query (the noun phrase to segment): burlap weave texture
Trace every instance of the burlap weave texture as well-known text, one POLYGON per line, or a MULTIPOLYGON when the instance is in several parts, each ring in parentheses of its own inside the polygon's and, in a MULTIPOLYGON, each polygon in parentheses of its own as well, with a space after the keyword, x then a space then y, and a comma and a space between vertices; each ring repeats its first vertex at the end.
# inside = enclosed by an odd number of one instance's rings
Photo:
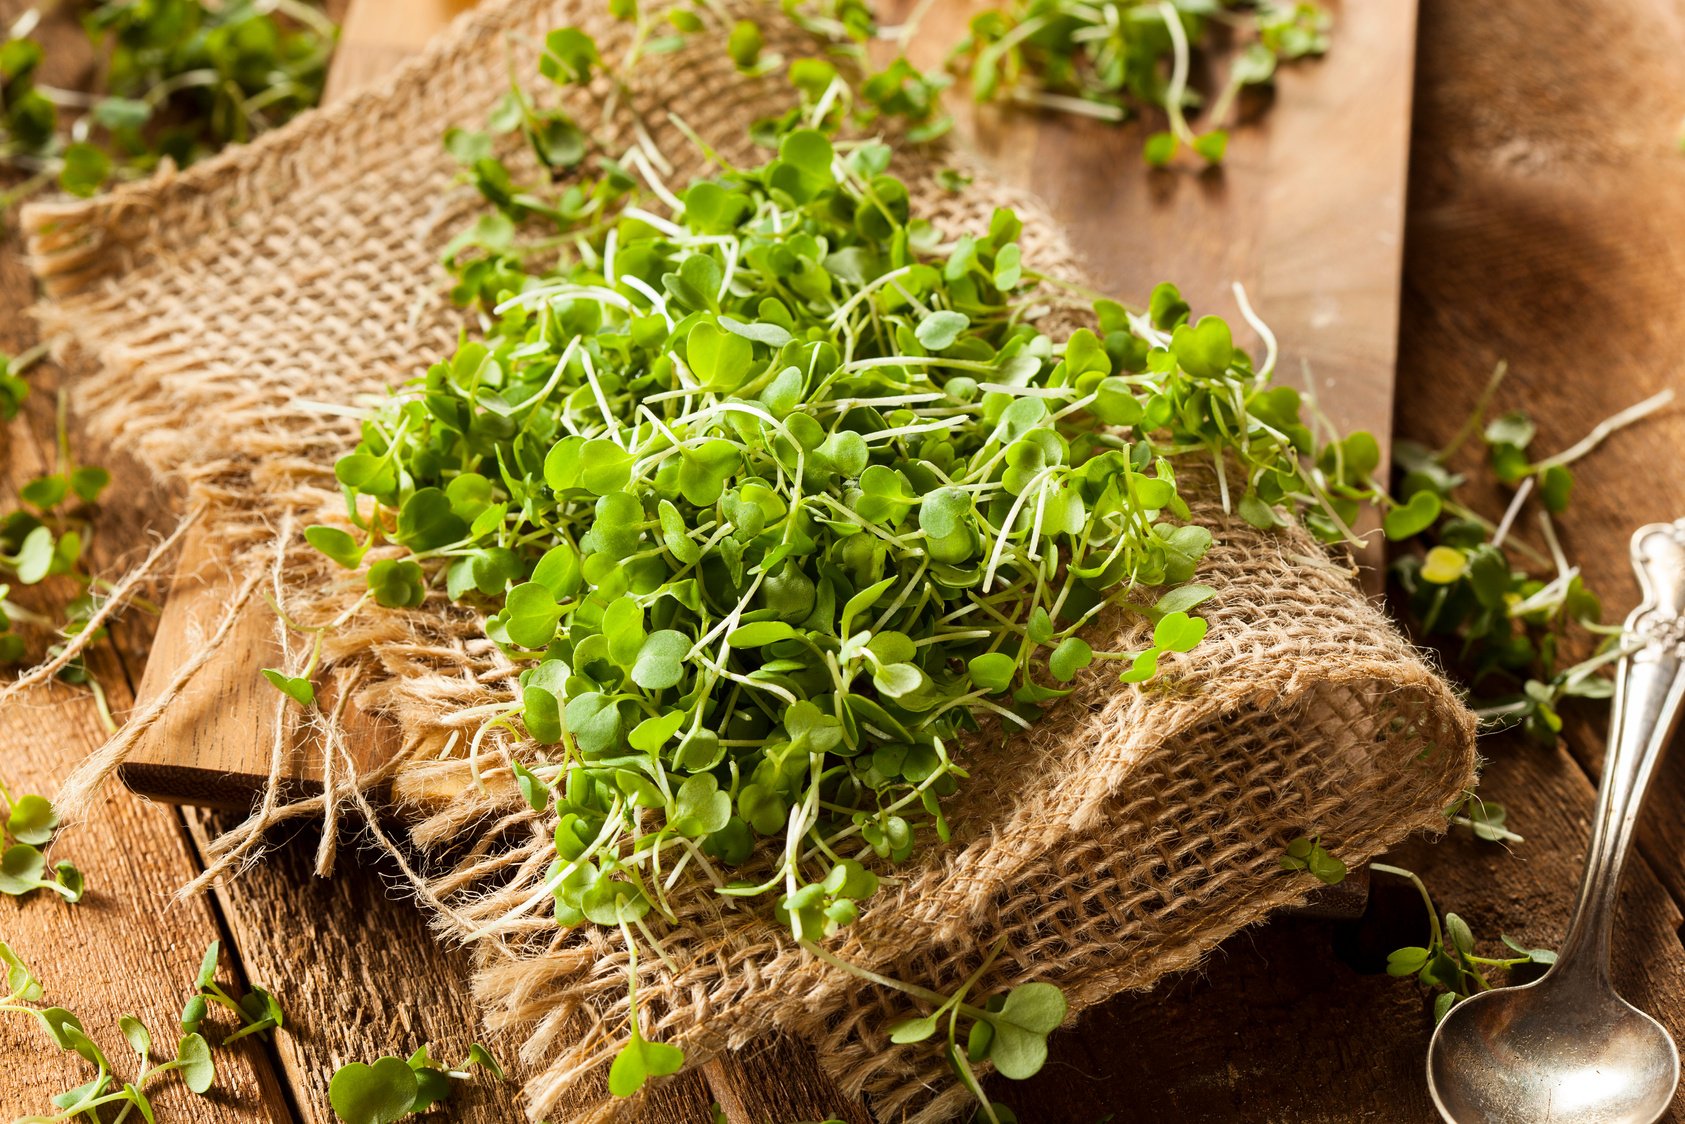
MULTIPOLYGON (((971 777, 950 809, 956 838, 901 867, 835 949, 858 966, 938 988, 955 985, 1003 937, 1006 949, 979 985, 986 992, 1037 978, 1061 985, 1077 1010, 1193 964, 1222 938, 1305 895, 1312 882, 1277 869, 1283 845, 1298 833, 1319 832, 1349 863, 1363 860, 1409 832, 1443 827, 1442 809, 1471 781, 1473 722, 1447 686, 1303 533, 1260 533, 1210 503, 1196 513, 1218 536, 1199 578, 1216 588, 1207 640, 1146 690, 1123 688, 1098 669, 1031 734, 965 747, 971 777)), ((448 125, 479 126, 515 71, 529 74, 544 30, 570 22, 586 27, 612 55, 628 33, 591 0, 504 0, 475 13, 430 51, 376 88, 203 165, 82 203, 35 206, 26 217, 52 331, 72 336, 90 363, 77 391, 88 422, 198 505, 237 568, 279 567, 289 614, 306 622, 330 621, 358 599, 360 584, 302 546, 294 529, 341 517, 331 463, 356 442, 356 423, 330 407, 370 401, 452 350, 465 317, 446 300, 438 251, 482 206, 438 144, 448 125)), ((482 637, 478 619, 435 596, 421 611, 362 610, 327 638, 327 673, 356 685, 358 705, 389 717, 404 730, 399 786, 461 792, 447 807, 410 808, 414 836, 436 856, 419 888, 447 935, 476 937, 483 967, 475 983, 491 1023, 525 1030, 532 1114, 596 1120, 620 1109, 602 1087, 602 1070, 626 1024, 626 950, 618 932, 557 933, 542 904, 552 818, 524 810, 500 762, 532 748, 492 738, 479 767, 485 790, 466 782, 467 709, 510 699, 515 671, 482 637)), ((883 1028, 913 1008, 797 950, 765 915, 693 894, 691 910, 661 934, 672 969, 646 951, 638 960, 645 1033, 684 1046, 691 1063, 774 1030, 805 1035, 846 1090, 866 1095, 881 1119, 945 1120, 965 1103, 934 1050, 890 1047, 883 1028)), ((788 104, 781 79, 739 76, 712 35, 651 67, 630 108, 620 105, 598 130, 610 152, 646 134, 679 185, 706 166, 670 113, 729 157, 749 158, 746 124, 788 104)), ((934 186, 941 153, 901 158, 918 210, 945 232, 984 228, 995 205, 1012 205, 1024 219, 1026 261, 1046 273, 1081 278, 1066 244, 1040 206, 980 179, 961 195, 934 186)), ((1143 622, 1111 619, 1096 630, 1095 648, 1139 647, 1143 622)), ((600 119, 609 88, 559 95, 584 123, 600 119)), ((1052 307, 1047 326, 1073 323, 1073 309, 1052 307)), ((342 774, 327 804, 350 796, 342 774)))

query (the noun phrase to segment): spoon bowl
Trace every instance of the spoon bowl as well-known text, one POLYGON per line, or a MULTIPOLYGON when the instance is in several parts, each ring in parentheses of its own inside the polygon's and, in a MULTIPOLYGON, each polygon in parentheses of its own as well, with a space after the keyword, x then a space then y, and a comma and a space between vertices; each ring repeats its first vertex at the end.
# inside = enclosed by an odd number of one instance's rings
POLYGON ((1442 1116, 1451 1121, 1512 1121, 1533 1124, 1652 1124, 1668 1110, 1681 1072, 1678 1052, 1672 1037, 1658 1022, 1600 984, 1588 973, 1583 979, 1550 975, 1525 986, 1499 989, 1476 995, 1454 1007, 1436 1030, 1430 1047, 1428 1074, 1431 1095, 1442 1116))

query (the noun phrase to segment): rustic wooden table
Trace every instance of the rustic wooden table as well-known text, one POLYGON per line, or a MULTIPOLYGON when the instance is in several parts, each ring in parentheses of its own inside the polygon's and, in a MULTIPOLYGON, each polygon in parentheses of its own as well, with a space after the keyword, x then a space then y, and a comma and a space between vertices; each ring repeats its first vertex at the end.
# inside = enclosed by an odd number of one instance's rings
MULTIPOLYGON (((1512 366, 1502 404, 1526 403, 1539 417, 1542 447, 1566 446, 1598 419, 1667 385, 1685 388, 1685 159, 1674 145, 1685 103, 1685 7, 1677 0, 1501 0, 1481 5, 1422 0, 1396 427, 1400 436, 1441 443, 1460 425, 1498 359, 1512 366)), ((160 1025, 172 1019, 205 943, 223 938, 227 973, 262 982, 285 998, 291 1029, 270 1048, 253 1044, 226 1057, 217 1096, 205 1103, 171 1091, 156 1101, 165 1120, 330 1122, 326 1081, 338 1064, 434 1042, 453 1055, 477 1034, 462 984, 467 959, 432 942, 413 907, 388 900, 380 869, 349 870, 328 883, 309 876, 313 840, 295 837, 239 882, 208 897, 178 903, 171 892, 194 874, 215 818, 115 794, 90 821, 58 844, 87 871, 92 892, 78 908, 48 900, 0 901, 0 936, 28 955, 58 1001, 101 1028, 131 1010, 160 1025)), ((1367 915, 1355 924, 1283 918, 1228 942, 1201 971, 1112 1003, 1054 1041, 1053 1060, 1034 1082, 1002 1092, 1028 1121, 1167 1120, 1430 1121, 1421 1063, 1431 1019, 1417 987, 1377 972, 1387 949, 1422 939, 1421 908, 1408 890, 1378 879, 1367 915)), ((1506 932, 1534 945, 1559 937, 1579 868, 1602 739, 1602 715, 1572 710, 1559 749, 1494 737, 1482 793, 1505 803, 1526 842, 1509 851, 1463 837, 1403 848, 1396 861, 1421 871, 1440 900, 1486 936, 1506 932)), ((1635 597, 1624 541, 1636 523, 1685 515, 1685 412, 1677 408, 1612 443, 1583 465, 1566 543, 1618 615, 1635 597)), ((1685 759, 1666 763, 1626 886, 1615 976, 1628 998, 1684 1030, 1685 759)), ((48 791, 104 734, 87 694, 57 687, 0 712, 0 768, 11 785, 48 791)), ((34 1111, 78 1074, 68 1055, 42 1050, 32 1023, 0 1020, 0 1115, 34 1111)), ((31 290, 14 236, 0 242, 0 350, 15 354, 32 343, 31 290)), ((121 716, 149 648, 148 622, 132 614, 93 662, 121 716)), ((35 394, 28 424, 6 427, 3 480, 11 491, 50 457, 51 393, 35 394)), ((651 1121, 706 1121, 709 1101, 732 1093, 700 1074, 672 1084, 651 1121)), ((520 1109, 502 1090, 474 1089, 448 1111, 462 1122, 515 1121, 520 1109)), ((113 573, 138 556, 146 527, 108 523, 98 539, 99 562, 113 573)), ((0 0, 0 25, 22 5, 0 0)), ((120 492, 140 486, 117 466, 120 492)))

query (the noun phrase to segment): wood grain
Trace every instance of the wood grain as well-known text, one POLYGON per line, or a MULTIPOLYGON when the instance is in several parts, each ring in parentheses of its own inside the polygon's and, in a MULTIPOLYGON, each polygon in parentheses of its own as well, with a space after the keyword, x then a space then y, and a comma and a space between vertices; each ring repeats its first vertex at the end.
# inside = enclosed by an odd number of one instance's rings
MULTIPOLYGON (((206 945, 227 936, 209 900, 175 901, 174 891, 197 872, 177 812, 118 790, 82 824, 62 831, 49 850, 49 859, 69 858, 86 874, 88 889, 82 903, 70 906, 46 891, 21 899, 0 896, 0 936, 33 968, 45 987, 45 1002, 71 1009, 115 1060, 128 1053, 115 1024, 126 1012, 140 1016, 160 1043, 174 1041, 177 1020, 206 945)), ((52 797, 61 778, 107 736, 89 690, 55 683, 0 706, 0 773, 15 796, 31 791, 52 797)), ((147 1090, 162 1118, 225 1123, 291 1120, 286 1095, 262 1044, 249 1039, 246 1045, 215 1054, 219 1075, 214 1096, 202 1100, 172 1081, 147 1090)), ((92 1071, 74 1055, 57 1049, 32 1017, 0 1013, 0 1116, 48 1111, 51 1096, 90 1079, 92 1071)), ((0 509, 14 509, 19 485, 54 466, 42 436, 52 434, 57 371, 48 363, 30 373, 32 392, 23 417, 0 432, 0 509)), ((12 231, 0 237, 0 352, 16 354, 34 343, 33 326, 13 311, 29 305, 33 288, 12 231)), ((96 572, 118 572, 136 559, 112 547, 146 541, 145 525, 115 504, 101 511, 89 557, 96 572)), ((88 662, 119 713, 132 701, 127 670, 112 646, 100 645, 88 662)), ((20 602, 47 613, 73 592, 62 582, 11 593, 20 602)), ((143 647, 149 628, 133 619, 115 628, 114 635, 131 653, 143 647)), ((243 986, 238 965, 225 954, 220 979, 243 986)), ((15 17, 15 5, 0 3, 0 23, 15 17)), ((213 1040, 227 1029, 213 1016, 213 1040)), ((33 651, 44 641, 35 633, 33 651)))

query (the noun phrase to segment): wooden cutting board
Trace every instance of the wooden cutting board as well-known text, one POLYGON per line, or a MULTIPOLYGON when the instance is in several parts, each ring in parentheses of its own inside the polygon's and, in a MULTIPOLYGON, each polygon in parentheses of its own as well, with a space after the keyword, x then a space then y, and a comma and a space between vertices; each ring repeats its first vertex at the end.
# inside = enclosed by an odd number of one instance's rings
MULTIPOLYGON (((1159 280, 1175 280, 1198 313, 1214 312, 1240 326, 1230 286, 1240 281, 1282 345, 1282 376, 1310 387, 1321 410, 1342 430, 1367 429, 1387 447, 1393 404, 1417 0, 1337 5, 1332 49, 1326 58, 1282 68, 1272 104, 1245 103, 1252 122, 1234 132, 1222 171, 1146 170, 1140 156, 1144 127, 958 105, 962 134, 1002 178, 1045 198, 1102 290, 1140 301, 1159 280)), ((280 662, 272 610, 255 601, 234 628, 223 657, 204 667, 119 771, 129 788, 158 800, 244 810, 268 777, 273 719, 282 698, 257 673, 280 662)), ((329 98, 369 80, 412 54, 475 0, 352 0, 328 83, 329 98)), ((234 584, 202 531, 187 539, 139 691, 142 701, 160 690, 220 617, 234 584)), ((909 48, 915 63, 936 66, 982 4, 976 0, 934 0, 909 48)), ((362 769, 381 763, 396 749, 391 729, 353 713, 353 753, 362 769)), ((311 745, 299 745, 285 771, 297 791, 319 789, 320 758, 311 745)), ((884 0, 881 15, 886 25, 909 14, 918 0, 884 0)))

